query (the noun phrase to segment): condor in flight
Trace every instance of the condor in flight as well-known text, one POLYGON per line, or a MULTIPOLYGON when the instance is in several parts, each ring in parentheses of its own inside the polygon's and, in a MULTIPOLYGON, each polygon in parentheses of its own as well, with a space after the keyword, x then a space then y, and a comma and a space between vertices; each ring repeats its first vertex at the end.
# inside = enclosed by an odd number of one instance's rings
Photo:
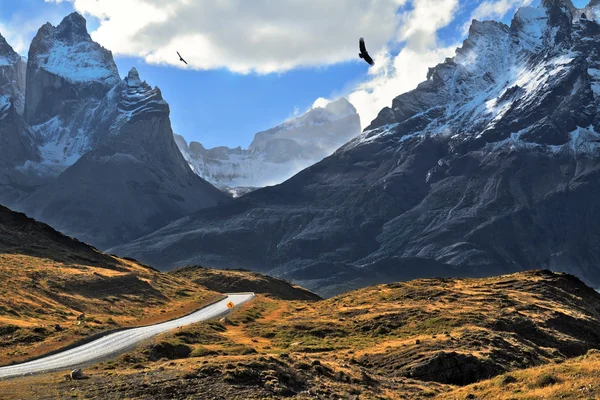
POLYGON ((359 40, 359 48, 360 50, 359 57, 363 59, 372 66, 374 63, 373 59, 370 57, 366 49, 365 43, 363 38, 361 37, 359 40))
POLYGON ((177 54, 179 57, 181 62, 185 63, 186 65, 188 64, 183 58, 178 51, 177 54))

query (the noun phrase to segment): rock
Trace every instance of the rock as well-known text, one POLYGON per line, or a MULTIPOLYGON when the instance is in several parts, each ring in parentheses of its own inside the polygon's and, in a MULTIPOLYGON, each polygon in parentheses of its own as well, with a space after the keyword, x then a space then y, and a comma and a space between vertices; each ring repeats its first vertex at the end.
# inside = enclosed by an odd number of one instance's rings
POLYGON ((172 360, 175 359, 187 358, 191 353, 192 349, 188 346, 184 344, 174 344, 167 342, 160 342, 160 343, 153 345, 150 350, 149 359, 152 361, 156 361, 165 358, 172 360))
POLYGON ((404 369, 404 376, 419 380, 439 382, 439 383, 459 385, 466 385, 498 375, 504 371, 502 367, 489 360, 466 354, 462 354, 454 352, 439 352, 416 364, 404 369))
POLYGON ((84 375, 82 368, 77 368, 79 369, 75 369, 70 372, 70 378, 74 380, 80 380, 88 378, 84 375))

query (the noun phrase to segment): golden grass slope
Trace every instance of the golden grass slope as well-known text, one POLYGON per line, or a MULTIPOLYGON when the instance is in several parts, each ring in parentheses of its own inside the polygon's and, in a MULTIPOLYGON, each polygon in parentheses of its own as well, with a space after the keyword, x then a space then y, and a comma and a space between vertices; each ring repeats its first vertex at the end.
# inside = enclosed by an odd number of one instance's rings
POLYGON ((286 281, 261 274, 245 270, 235 269, 219 270, 206 268, 199 266, 190 266, 173 270, 168 274, 188 280, 218 292, 225 293, 250 291, 259 294, 264 294, 276 299, 287 300, 303 300, 312 301, 321 300, 321 297, 303 288, 286 281))
POLYGON ((264 296, 235 310, 228 321, 203 323, 182 328, 162 336, 115 360, 99 364, 88 370, 92 379, 84 382, 65 381, 61 374, 0 382, 0 393, 15 393, 6 398, 54 398, 69 397, 113 399, 266 399, 341 399, 520 398, 594 398, 598 393, 592 378, 600 363, 596 352, 577 358, 600 347, 600 295, 573 276, 545 271, 532 271, 487 279, 425 279, 366 288, 318 302, 284 301, 264 296))
POLYGON ((131 260, 122 259, 101 253, 92 247, 63 235, 46 225, 28 218, 23 215, 0 206, 0 364, 24 360, 47 352, 97 333, 121 327, 147 324, 169 319, 191 312, 220 295, 201 286, 177 277, 164 274, 131 260), (85 319, 77 320, 84 313, 85 319))

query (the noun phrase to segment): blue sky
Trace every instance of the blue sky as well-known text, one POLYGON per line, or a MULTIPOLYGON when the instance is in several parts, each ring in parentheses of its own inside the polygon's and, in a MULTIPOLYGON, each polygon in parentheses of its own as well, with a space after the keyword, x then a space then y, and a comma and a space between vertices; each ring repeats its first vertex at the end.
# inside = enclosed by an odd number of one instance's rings
MULTIPOLYGON (((452 49, 464 39, 464 26, 471 18, 500 20, 509 23, 516 7, 529 0, 477 1, 442 0, 439 4, 432 0, 412 0, 400 5, 398 0, 363 0, 368 10, 345 10, 348 3, 322 0, 315 2, 315 12, 302 14, 295 9, 294 0, 281 0, 279 6, 257 11, 255 24, 250 10, 239 10, 239 27, 221 31, 208 20, 202 23, 207 27, 205 31, 194 31, 196 23, 193 19, 188 23, 184 17, 193 14, 195 8, 183 9, 176 26, 168 26, 161 17, 162 11, 144 3, 152 0, 39 0, 0 0, 0 33, 25 57, 28 45, 38 28, 47 21, 55 25, 76 9, 84 14, 93 37, 115 53, 115 60, 123 77, 134 65, 149 84, 159 86, 170 105, 173 130, 208 147, 223 145, 247 147, 256 132, 273 127, 298 112, 304 112, 320 97, 330 99, 347 94, 358 109, 365 126, 381 107, 390 103, 393 97, 413 87, 425 77, 426 68, 454 54, 452 49), (356 57, 358 35, 364 36, 372 53, 376 55, 377 68, 371 69, 356 57), (123 20, 118 13, 128 8, 145 13, 143 18, 156 21, 150 26, 144 26, 145 21, 123 20), (193 66, 185 69, 172 57, 175 45, 193 66), (177 32, 168 44, 164 32, 177 32), (354 12, 366 19, 353 23, 354 12), (133 34, 129 26, 137 24, 141 28, 133 34), (403 48, 404 56, 393 62, 403 48), (289 16, 286 10, 285 1, 290 3, 289 16), (314 38, 300 32, 314 32, 314 38), (152 31, 161 36, 151 37, 152 31)), ((227 10, 231 26, 237 22, 235 10, 227 10)), ((195 0, 203 10, 202 15, 210 13, 204 0, 195 0)), ((576 1, 574 5, 582 7, 586 1, 576 1)), ((312 0, 305 0, 304 4, 309 8, 312 0)), ((224 15, 222 10, 215 10, 216 15, 224 15)), ((260 9, 260 0, 252 1, 260 9)))

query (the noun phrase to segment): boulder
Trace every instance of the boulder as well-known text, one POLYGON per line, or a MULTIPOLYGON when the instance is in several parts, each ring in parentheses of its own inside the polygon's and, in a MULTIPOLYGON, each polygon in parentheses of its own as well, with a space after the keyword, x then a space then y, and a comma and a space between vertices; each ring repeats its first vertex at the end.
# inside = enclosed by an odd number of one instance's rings
POLYGON ((70 378, 73 380, 80 380, 88 378, 84 375, 82 368, 78 368, 73 370, 70 373, 70 378))
POLYGON ((167 342, 161 342, 154 345, 150 348, 149 359, 154 362, 163 358, 172 359, 170 360, 176 359, 187 358, 190 354, 192 350, 190 347, 184 344, 175 344, 167 342))

